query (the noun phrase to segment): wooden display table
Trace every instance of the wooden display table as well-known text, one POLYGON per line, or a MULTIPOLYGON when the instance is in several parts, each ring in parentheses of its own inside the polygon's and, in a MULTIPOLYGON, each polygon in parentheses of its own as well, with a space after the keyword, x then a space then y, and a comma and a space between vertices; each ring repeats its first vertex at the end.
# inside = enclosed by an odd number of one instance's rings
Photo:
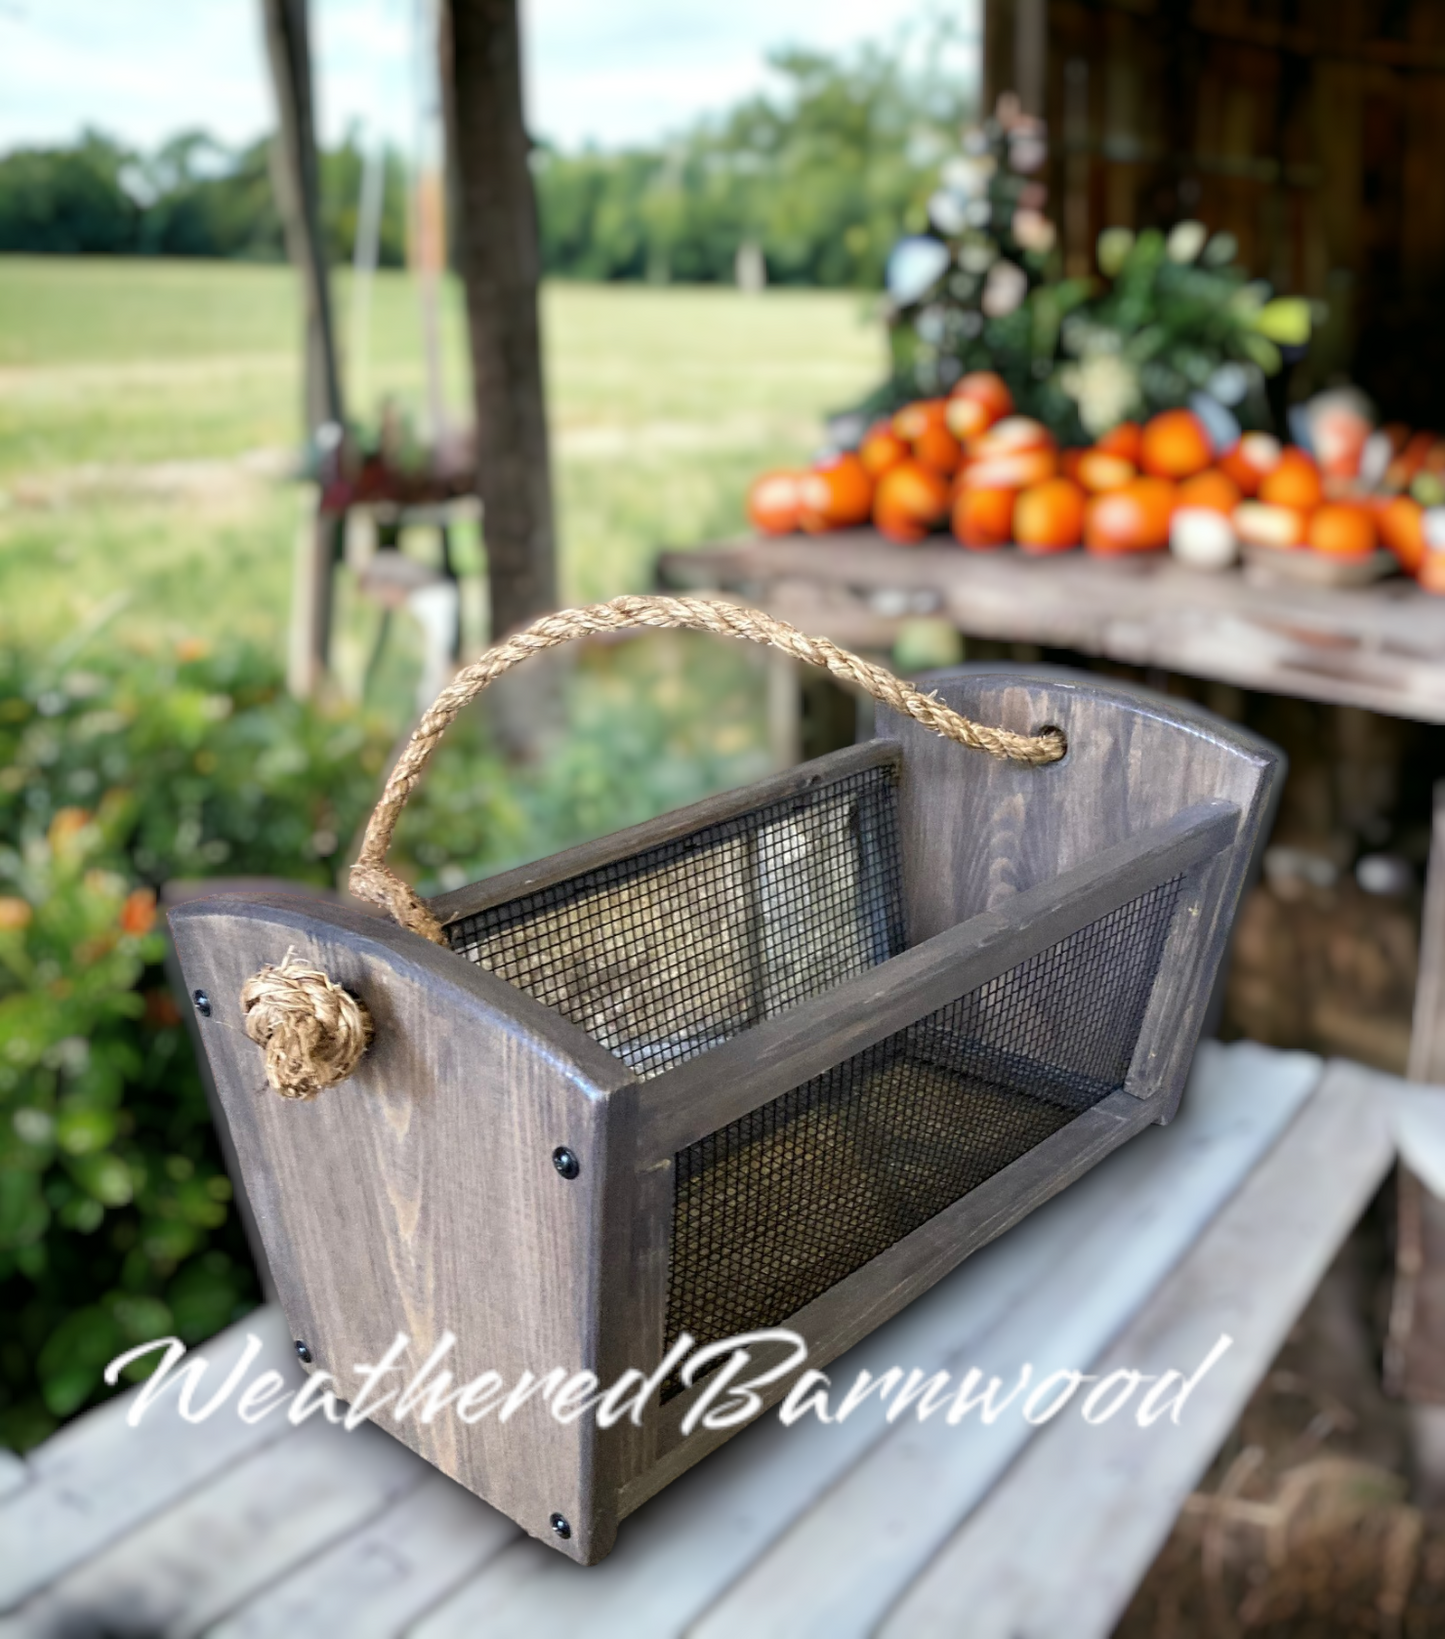
MULTIPOLYGON (((1074 1407, 1038 1428, 1010 1409, 994 1421, 886 1420, 874 1398, 844 1423, 785 1426, 771 1413, 625 1520, 613 1555, 585 1570, 536 1542, 373 1426, 349 1435, 316 1418, 295 1429, 279 1414, 248 1426, 228 1407, 198 1426, 181 1421, 170 1392, 131 1430, 123 1399, 90 1412, 21 1461, 0 1455, 0 1635, 7 1639, 123 1631, 261 1639, 285 1632, 452 1639, 665 1639, 677 1635, 839 1639, 867 1634, 1105 1639, 1343 1240, 1391 1166, 1393 1077, 1249 1044, 1203 1047, 1177 1122, 1141 1135, 961 1267, 829 1369, 833 1385, 850 1385, 860 1369, 980 1370, 1012 1384, 1026 1361, 1036 1373, 1195 1370, 1223 1333, 1234 1340, 1173 1421, 1142 1430, 1131 1415, 1091 1427, 1074 1407)), ((280 1310, 265 1307, 201 1350, 222 1376, 251 1329, 266 1340, 266 1364, 299 1381, 280 1310)))
POLYGON ((1330 589, 1258 579, 1252 570, 1209 574, 1188 569, 1163 552, 1110 560, 1075 552, 1032 558, 1010 548, 982 554, 943 543, 900 549, 868 529, 821 536, 752 540, 661 555, 658 568, 666 586, 736 591, 801 627, 858 648, 889 649, 905 619, 941 615, 967 636, 1036 644, 1270 692, 1358 707, 1420 721, 1445 723, 1445 601, 1398 577, 1361 589, 1330 589))

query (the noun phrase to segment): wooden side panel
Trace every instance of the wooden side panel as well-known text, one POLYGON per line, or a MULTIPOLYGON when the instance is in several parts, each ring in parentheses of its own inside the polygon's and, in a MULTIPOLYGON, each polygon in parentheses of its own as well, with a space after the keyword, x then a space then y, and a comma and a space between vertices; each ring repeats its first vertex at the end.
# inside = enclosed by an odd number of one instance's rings
MULTIPOLYGON (((450 1331, 457 1346, 440 1364, 463 1381, 494 1369, 509 1387, 526 1371, 605 1369, 600 1325, 602 1261, 610 1235, 605 1189, 612 1123, 626 1120, 629 1071, 584 1035, 490 974, 402 930, 347 909, 276 896, 194 902, 172 912, 171 923, 187 985, 212 1001, 202 1036, 287 1319, 316 1362, 352 1390, 357 1364, 379 1362, 399 1332, 411 1338, 405 1368, 376 1391, 406 1382, 450 1331), (243 1034, 238 997, 246 977, 291 949, 364 998, 376 1023, 376 1042, 354 1077, 307 1103, 282 1100, 265 1085, 260 1050, 243 1034), (551 1159, 564 1144, 582 1163, 578 1178, 564 1180, 551 1159)), ((591 1562, 607 1551, 616 1525, 610 1497, 594 1489, 589 1421, 562 1426, 534 1401, 503 1425, 494 1414, 468 1426, 450 1411, 429 1422, 380 1413, 375 1420, 427 1460, 578 1561, 591 1562), (570 1540, 557 1543, 548 1526, 557 1511, 573 1526, 570 1540)))
POLYGON ((1186 901, 1165 954, 1129 1086, 1142 1097, 1164 1092, 1163 1119, 1172 1115, 1205 1016, 1234 915, 1283 775, 1283 757, 1265 742, 1194 708, 1057 668, 1019 674, 964 667, 927 679, 943 700, 974 719, 1031 733, 1050 723, 1065 731, 1070 752, 1060 763, 1035 769, 963 751, 886 712, 879 730, 903 740, 905 759, 900 804, 910 938, 917 940, 968 916, 1007 905, 1012 898, 1195 804, 1218 798, 1236 804, 1241 816, 1234 849, 1187 880, 1186 901))

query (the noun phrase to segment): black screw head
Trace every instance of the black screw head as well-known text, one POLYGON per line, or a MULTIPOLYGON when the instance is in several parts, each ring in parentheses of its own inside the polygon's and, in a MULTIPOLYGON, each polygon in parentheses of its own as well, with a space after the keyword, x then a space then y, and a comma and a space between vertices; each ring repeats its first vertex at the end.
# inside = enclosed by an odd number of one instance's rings
POLYGON ((550 1525, 555 1535, 560 1539, 565 1540, 570 1539, 572 1533, 570 1524, 562 1514, 554 1512, 550 1517, 550 1525))
POLYGON ((198 989, 193 992, 193 1001, 197 1011, 203 1016, 210 1016, 212 1012, 211 1002, 205 990, 198 989))
POLYGON ((552 1159, 555 1169, 562 1178, 569 1180, 575 1179, 580 1174, 580 1164, 575 1154, 565 1147, 558 1147, 553 1153, 552 1159))
POLYGON ((312 1352, 304 1341, 296 1340, 295 1345, 295 1350, 298 1357, 304 1364, 310 1364, 313 1360, 312 1352))

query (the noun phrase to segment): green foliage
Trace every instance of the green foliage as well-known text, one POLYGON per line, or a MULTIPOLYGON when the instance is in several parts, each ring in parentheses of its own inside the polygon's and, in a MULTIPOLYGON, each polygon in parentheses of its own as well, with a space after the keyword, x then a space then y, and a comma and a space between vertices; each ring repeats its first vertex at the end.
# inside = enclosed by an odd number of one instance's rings
POLYGON ((123 253, 134 247, 139 210, 121 183, 129 155, 116 144, 93 132, 87 132, 72 149, 18 150, 0 158, 0 251, 28 250, 52 254, 123 253))
POLYGON ((152 882, 222 870, 331 880, 330 864, 370 801, 386 742, 351 713, 335 716, 304 709, 280 692, 274 665, 246 652, 213 658, 194 650, 177 659, 114 657, 81 667, 63 657, 0 659, 0 1442, 26 1446, 99 1395, 104 1364, 130 1344, 173 1332, 192 1342, 208 1336, 254 1302, 255 1287, 181 1015, 165 985, 152 882))
POLYGON ((1257 428, 1272 422, 1266 381, 1305 351, 1314 318, 1309 302, 1277 297, 1236 263, 1237 241, 1190 220, 1169 231, 1108 228, 1098 241, 1099 278, 1061 279, 1055 229, 1044 213, 1048 193, 1041 179, 1047 154, 1044 127, 1005 96, 996 115, 964 134, 962 149, 941 167, 939 188, 929 201, 932 235, 901 243, 889 265, 893 378, 863 406, 883 410, 908 397, 945 391, 967 370, 993 369, 1006 379, 1019 409, 1042 420, 1066 443, 1083 443, 1122 421, 1189 404, 1257 428))
POLYGON ((170 879, 217 874, 280 875, 330 883, 337 855, 371 800, 385 745, 353 712, 329 714, 303 706, 285 693, 271 659, 245 648, 213 654, 197 643, 165 657, 110 657, 81 664, 0 662, 0 838, 22 851, 45 834, 61 810, 123 802, 124 826, 117 843, 138 879, 157 885, 170 879))
MULTIPOLYGON (((278 875, 331 884, 372 801, 391 734, 350 707, 324 711, 298 705, 281 691, 275 663, 243 650, 212 656, 192 645, 179 656, 0 656, 0 1442, 24 1448, 101 1395, 104 1364, 129 1345, 174 1332, 190 1342, 207 1337, 255 1302, 255 1287, 180 1011, 165 982, 154 883, 200 874, 278 875)), ((660 637, 583 654, 567 685, 566 727, 538 766, 515 770, 495 750, 483 717, 474 712, 448 741, 404 819, 394 861, 430 891, 621 827, 761 773, 761 678, 749 655, 702 639, 660 637)))
MULTIPOLYGON (((796 50, 776 53, 769 59, 781 83, 777 92, 748 98, 720 118, 702 121, 666 147, 612 154, 592 150, 571 156, 544 149, 536 162, 544 269, 577 278, 732 281, 738 247, 747 241, 761 248, 771 282, 796 285, 877 287, 889 248, 905 225, 922 222, 936 160, 966 110, 960 85, 932 66, 914 67, 902 44, 891 51, 867 46, 850 58, 796 50)), ((919 52, 926 66, 936 63, 952 34, 939 26, 919 52)))
MULTIPOLYGON (((284 255, 283 234, 270 179, 270 137, 231 151, 201 131, 181 133, 147 156, 92 131, 70 148, 15 150, 0 158, 0 251, 281 260, 284 255)), ((331 260, 342 264, 352 259, 364 158, 355 134, 343 143, 320 157, 322 228, 331 260)), ((405 258, 405 183, 399 154, 386 152, 379 253, 382 266, 400 266, 405 258)))

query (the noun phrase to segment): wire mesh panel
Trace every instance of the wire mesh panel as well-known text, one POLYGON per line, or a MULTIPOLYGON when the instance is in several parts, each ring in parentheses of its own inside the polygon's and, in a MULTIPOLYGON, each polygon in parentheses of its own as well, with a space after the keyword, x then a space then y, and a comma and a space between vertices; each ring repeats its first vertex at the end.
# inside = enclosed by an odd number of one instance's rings
POLYGON ((677 1153, 667 1331, 668 1346, 684 1331, 704 1342, 778 1324, 1124 1084, 1181 887, 1176 876, 974 990, 677 1153))
POLYGON ((904 945, 895 766, 881 765, 858 771, 459 920, 446 929, 453 948, 557 1010, 647 1079, 780 1012, 900 953, 904 945))

